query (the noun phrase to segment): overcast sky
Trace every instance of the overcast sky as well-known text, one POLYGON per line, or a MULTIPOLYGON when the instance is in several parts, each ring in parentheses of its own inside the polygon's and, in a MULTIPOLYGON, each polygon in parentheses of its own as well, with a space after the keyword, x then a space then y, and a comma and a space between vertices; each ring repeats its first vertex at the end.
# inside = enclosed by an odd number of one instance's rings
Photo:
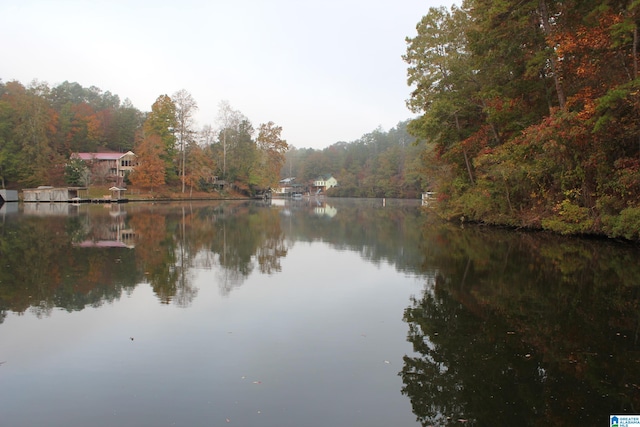
POLYGON ((17 80, 26 85, 36 79, 54 86, 66 80, 87 87, 93 86, 131 100, 138 109, 148 112, 158 96, 186 89, 200 106, 196 117, 198 129, 207 123, 215 126, 219 102, 225 100, 250 119, 254 126, 271 121, 283 127, 283 138, 298 148, 323 148, 339 141, 353 141, 380 126, 386 131, 412 115, 404 105, 410 91, 406 84, 406 64, 400 59, 406 48, 405 37, 416 35, 415 26, 430 7, 454 4, 443 0, 243 0, 119 1, 0 0, 0 80, 17 80))

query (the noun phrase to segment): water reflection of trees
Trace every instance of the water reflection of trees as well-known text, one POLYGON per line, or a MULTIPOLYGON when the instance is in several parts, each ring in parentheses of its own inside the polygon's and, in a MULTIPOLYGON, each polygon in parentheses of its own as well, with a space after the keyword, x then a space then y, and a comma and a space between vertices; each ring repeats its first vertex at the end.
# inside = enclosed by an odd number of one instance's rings
POLYGON ((133 258, 127 257, 127 249, 113 248, 99 248, 88 250, 74 246, 72 241, 68 236, 77 235, 81 224, 76 217, 55 217, 51 218, 27 217, 19 221, 5 221, 0 228, 0 258, 2 265, 0 269, 0 310, 23 312, 29 309, 39 315, 46 315, 55 307, 61 307, 70 311, 82 309, 86 306, 95 306, 119 298, 123 289, 132 289, 136 282, 135 264, 133 258))
POLYGON ((261 273, 271 274, 280 270, 280 260, 287 255, 288 248, 284 236, 278 211, 262 207, 253 203, 241 205, 218 211, 215 220, 218 237, 210 242, 208 250, 217 255, 217 263, 220 267, 218 275, 218 286, 223 294, 227 294, 234 288, 240 286, 257 266, 261 273))
POLYGON ((408 271, 417 271, 420 262, 419 235, 416 231, 422 217, 416 206, 388 209, 356 203, 338 207, 295 205, 287 217, 285 209, 254 202, 222 202, 195 204, 130 204, 125 207, 85 206, 75 207, 64 216, 19 216, 1 225, 0 232, 0 255, 9 267, 0 271, 0 309, 20 312, 30 309, 44 315, 56 306, 75 311, 89 305, 96 305, 119 298, 123 290, 130 290, 140 283, 148 283, 161 303, 188 306, 198 294, 195 279, 199 270, 213 270, 217 287, 224 296, 243 284, 251 274, 275 274, 282 270, 282 261, 296 241, 323 241, 340 249, 355 251, 374 263, 386 261, 408 271))
POLYGON ((336 216, 314 215, 315 206, 313 201, 309 202, 306 214, 293 214, 285 222, 283 226, 290 241, 322 241, 340 250, 357 252, 365 259, 375 263, 386 262, 395 266, 399 271, 418 272, 423 257, 420 249, 422 245, 422 237, 419 231, 429 216, 420 210, 418 201, 387 201, 385 207, 380 199, 347 200, 337 199, 329 199, 328 204, 337 211, 336 216))
POLYGON ((219 237, 211 243, 210 250, 217 255, 216 262, 222 269, 218 271, 220 289, 225 294, 241 284, 256 268, 260 273, 269 274, 281 271, 281 261, 296 242, 322 241, 341 250, 348 250, 360 253, 363 258, 375 263, 385 261, 396 266, 399 270, 417 272, 421 259, 419 230, 424 219, 416 204, 404 204, 383 209, 380 201, 349 201, 331 200, 332 204, 338 205, 338 209, 331 207, 332 216, 323 215, 328 205, 322 202, 323 209, 318 209, 317 202, 313 201, 288 205, 284 209, 266 208, 258 204, 235 205, 219 209, 215 217, 219 237))
POLYGON ((401 375, 404 383, 403 392, 410 397, 418 420, 424 424, 447 425, 461 419, 480 425, 591 425, 608 413, 636 413, 640 408, 640 389, 635 378, 640 376, 637 355, 640 348, 638 333, 640 322, 638 314, 640 268, 637 249, 607 242, 570 239, 532 233, 504 232, 471 227, 463 231, 452 227, 424 229, 425 265, 439 273, 435 286, 427 286, 425 293, 406 309, 404 319, 409 325, 408 337, 417 354, 406 358, 401 375))

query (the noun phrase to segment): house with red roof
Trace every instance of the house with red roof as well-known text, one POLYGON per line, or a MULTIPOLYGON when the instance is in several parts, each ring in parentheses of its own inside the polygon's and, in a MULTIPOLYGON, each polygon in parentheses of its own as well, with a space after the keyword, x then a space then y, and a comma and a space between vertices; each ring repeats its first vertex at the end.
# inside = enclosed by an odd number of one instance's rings
POLYGON ((124 181, 124 177, 134 169, 137 163, 137 157, 131 150, 125 153, 111 152, 98 152, 92 153, 86 152, 72 153, 71 159, 79 159, 85 162, 93 174, 107 181, 115 182, 116 185, 122 185, 124 181))

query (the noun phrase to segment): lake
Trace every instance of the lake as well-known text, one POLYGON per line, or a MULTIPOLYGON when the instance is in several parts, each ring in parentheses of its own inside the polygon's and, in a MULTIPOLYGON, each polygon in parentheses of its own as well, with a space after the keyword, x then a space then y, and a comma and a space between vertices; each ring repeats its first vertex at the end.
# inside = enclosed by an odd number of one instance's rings
POLYGON ((608 425, 610 415, 640 413, 640 248, 631 244, 440 222, 416 201, 319 199, 298 200, 197 202, 189 203, 133 203, 116 205, 6 204, 0 208, 0 425, 5 426, 371 426, 608 425))

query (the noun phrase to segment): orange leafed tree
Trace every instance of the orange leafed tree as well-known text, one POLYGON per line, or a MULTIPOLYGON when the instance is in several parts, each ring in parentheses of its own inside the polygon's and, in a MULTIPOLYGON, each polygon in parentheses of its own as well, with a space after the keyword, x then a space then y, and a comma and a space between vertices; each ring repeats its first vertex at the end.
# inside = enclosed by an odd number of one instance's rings
POLYGON ((285 154, 289 148, 286 140, 281 138, 282 127, 276 125, 271 121, 265 124, 260 124, 258 132, 257 144, 262 156, 260 170, 262 175, 260 181, 263 186, 272 186, 276 185, 280 177, 280 171, 285 161, 285 154))
POLYGON ((163 146, 162 139, 157 135, 151 135, 142 138, 136 150, 138 154, 138 164, 132 173, 130 179, 134 185, 144 188, 148 188, 151 192, 159 186, 164 185, 165 168, 165 164, 161 157, 163 150, 163 146))
POLYGON ((209 181, 213 180, 213 175, 215 168, 215 163, 204 151, 199 145, 194 142, 187 147, 185 184, 189 186, 190 194, 192 194, 194 185, 196 188, 201 181, 209 181))

